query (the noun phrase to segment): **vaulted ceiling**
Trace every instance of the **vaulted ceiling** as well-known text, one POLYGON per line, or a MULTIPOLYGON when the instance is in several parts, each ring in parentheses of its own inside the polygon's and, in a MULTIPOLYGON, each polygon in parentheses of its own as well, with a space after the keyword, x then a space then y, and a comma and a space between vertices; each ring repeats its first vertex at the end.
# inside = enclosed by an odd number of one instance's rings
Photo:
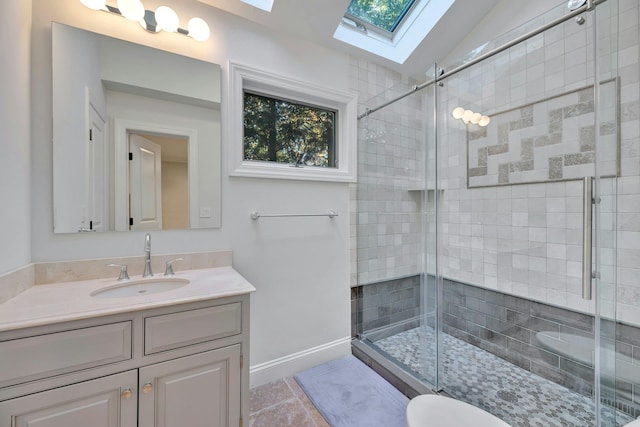
POLYGON ((418 75, 423 73, 436 61, 442 60, 483 18, 500 0, 456 0, 446 13, 402 65, 398 64, 337 40, 333 36, 349 4, 349 0, 275 0, 271 12, 267 12, 249 5, 239 0, 197 0, 203 3, 236 15, 273 29, 281 31, 294 37, 302 37, 329 48, 339 50, 372 60, 408 75, 418 75))

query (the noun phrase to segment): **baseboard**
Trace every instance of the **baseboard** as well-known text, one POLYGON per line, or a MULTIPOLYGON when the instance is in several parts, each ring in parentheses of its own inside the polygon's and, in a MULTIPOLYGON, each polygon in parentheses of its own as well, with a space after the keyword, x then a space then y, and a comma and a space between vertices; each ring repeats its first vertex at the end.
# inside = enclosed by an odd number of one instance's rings
POLYGON ((250 367, 250 387, 253 388, 276 380, 285 377, 289 377, 301 371, 337 358, 351 354, 351 337, 349 336, 276 359, 250 367))

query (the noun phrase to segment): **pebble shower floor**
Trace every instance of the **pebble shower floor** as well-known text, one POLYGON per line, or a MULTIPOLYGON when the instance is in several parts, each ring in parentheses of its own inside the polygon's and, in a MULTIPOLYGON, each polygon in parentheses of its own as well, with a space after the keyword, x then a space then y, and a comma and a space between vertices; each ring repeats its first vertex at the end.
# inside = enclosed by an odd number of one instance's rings
MULTIPOLYGON (((442 382, 447 393, 496 415, 514 427, 588 427, 593 426, 595 406, 591 399, 516 366, 490 353, 447 334, 443 334, 443 361, 442 382)), ((433 329, 428 327, 419 327, 373 342, 377 347, 416 373, 424 373, 425 378, 435 378, 435 346, 426 347, 424 343, 435 342, 433 329)), ((630 416, 616 411, 616 426, 621 427, 633 420, 630 416)), ((607 410, 603 416, 608 418, 606 425, 611 425, 614 410, 607 410)))

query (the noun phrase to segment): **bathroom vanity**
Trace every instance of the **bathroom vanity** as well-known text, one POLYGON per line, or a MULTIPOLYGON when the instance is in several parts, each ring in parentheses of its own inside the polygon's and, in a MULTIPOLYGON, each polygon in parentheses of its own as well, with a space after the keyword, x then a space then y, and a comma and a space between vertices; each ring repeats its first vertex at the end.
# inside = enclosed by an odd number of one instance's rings
MULTIPOLYGON (((145 279, 118 282, 114 279, 100 279, 35 286, 0 305, 0 426, 76 427, 241 426, 248 413, 248 359, 249 337, 249 294, 256 289, 229 266, 180 272, 175 277, 187 285, 159 292, 139 292, 145 279), (127 283, 132 283, 136 294, 127 293, 127 283), (103 292, 121 287, 125 292, 103 292)), ((149 288, 165 279, 148 280, 149 288)))

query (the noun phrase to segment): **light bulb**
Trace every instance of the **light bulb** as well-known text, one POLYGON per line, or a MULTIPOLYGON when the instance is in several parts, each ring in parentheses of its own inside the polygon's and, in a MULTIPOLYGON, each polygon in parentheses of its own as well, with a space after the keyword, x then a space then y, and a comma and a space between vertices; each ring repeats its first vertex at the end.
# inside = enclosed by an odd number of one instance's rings
POLYGON ((452 112, 452 116, 456 119, 461 119, 465 111, 463 107, 456 107, 452 112))
POLYGON ((490 122, 490 117, 488 116, 482 116, 479 122, 478 123, 479 126, 483 127, 487 126, 490 122))
POLYGON ((132 21, 137 22, 143 19, 145 15, 145 10, 143 5, 140 0, 117 0, 117 6, 121 14, 126 18, 132 21))
POLYGON ((160 29, 169 32, 176 32, 179 26, 179 19, 175 11, 169 7, 165 6, 161 6, 156 9, 155 13, 155 17, 160 29))
POLYGON ((479 113, 474 113, 469 121, 473 124, 478 124, 482 117, 483 116, 479 113))
POLYGON ((96 10, 100 10, 105 8, 106 4, 106 0, 80 0, 81 3, 85 6, 91 9, 96 10))
POLYGON ((465 110, 463 114, 462 118, 465 122, 469 122, 473 116, 474 114, 475 113, 471 110, 465 110))
POLYGON ((205 41, 209 38, 210 32, 209 26, 202 18, 195 17, 190 19, 187 27, 188 31, 188 35, 198 41, 205 41))

